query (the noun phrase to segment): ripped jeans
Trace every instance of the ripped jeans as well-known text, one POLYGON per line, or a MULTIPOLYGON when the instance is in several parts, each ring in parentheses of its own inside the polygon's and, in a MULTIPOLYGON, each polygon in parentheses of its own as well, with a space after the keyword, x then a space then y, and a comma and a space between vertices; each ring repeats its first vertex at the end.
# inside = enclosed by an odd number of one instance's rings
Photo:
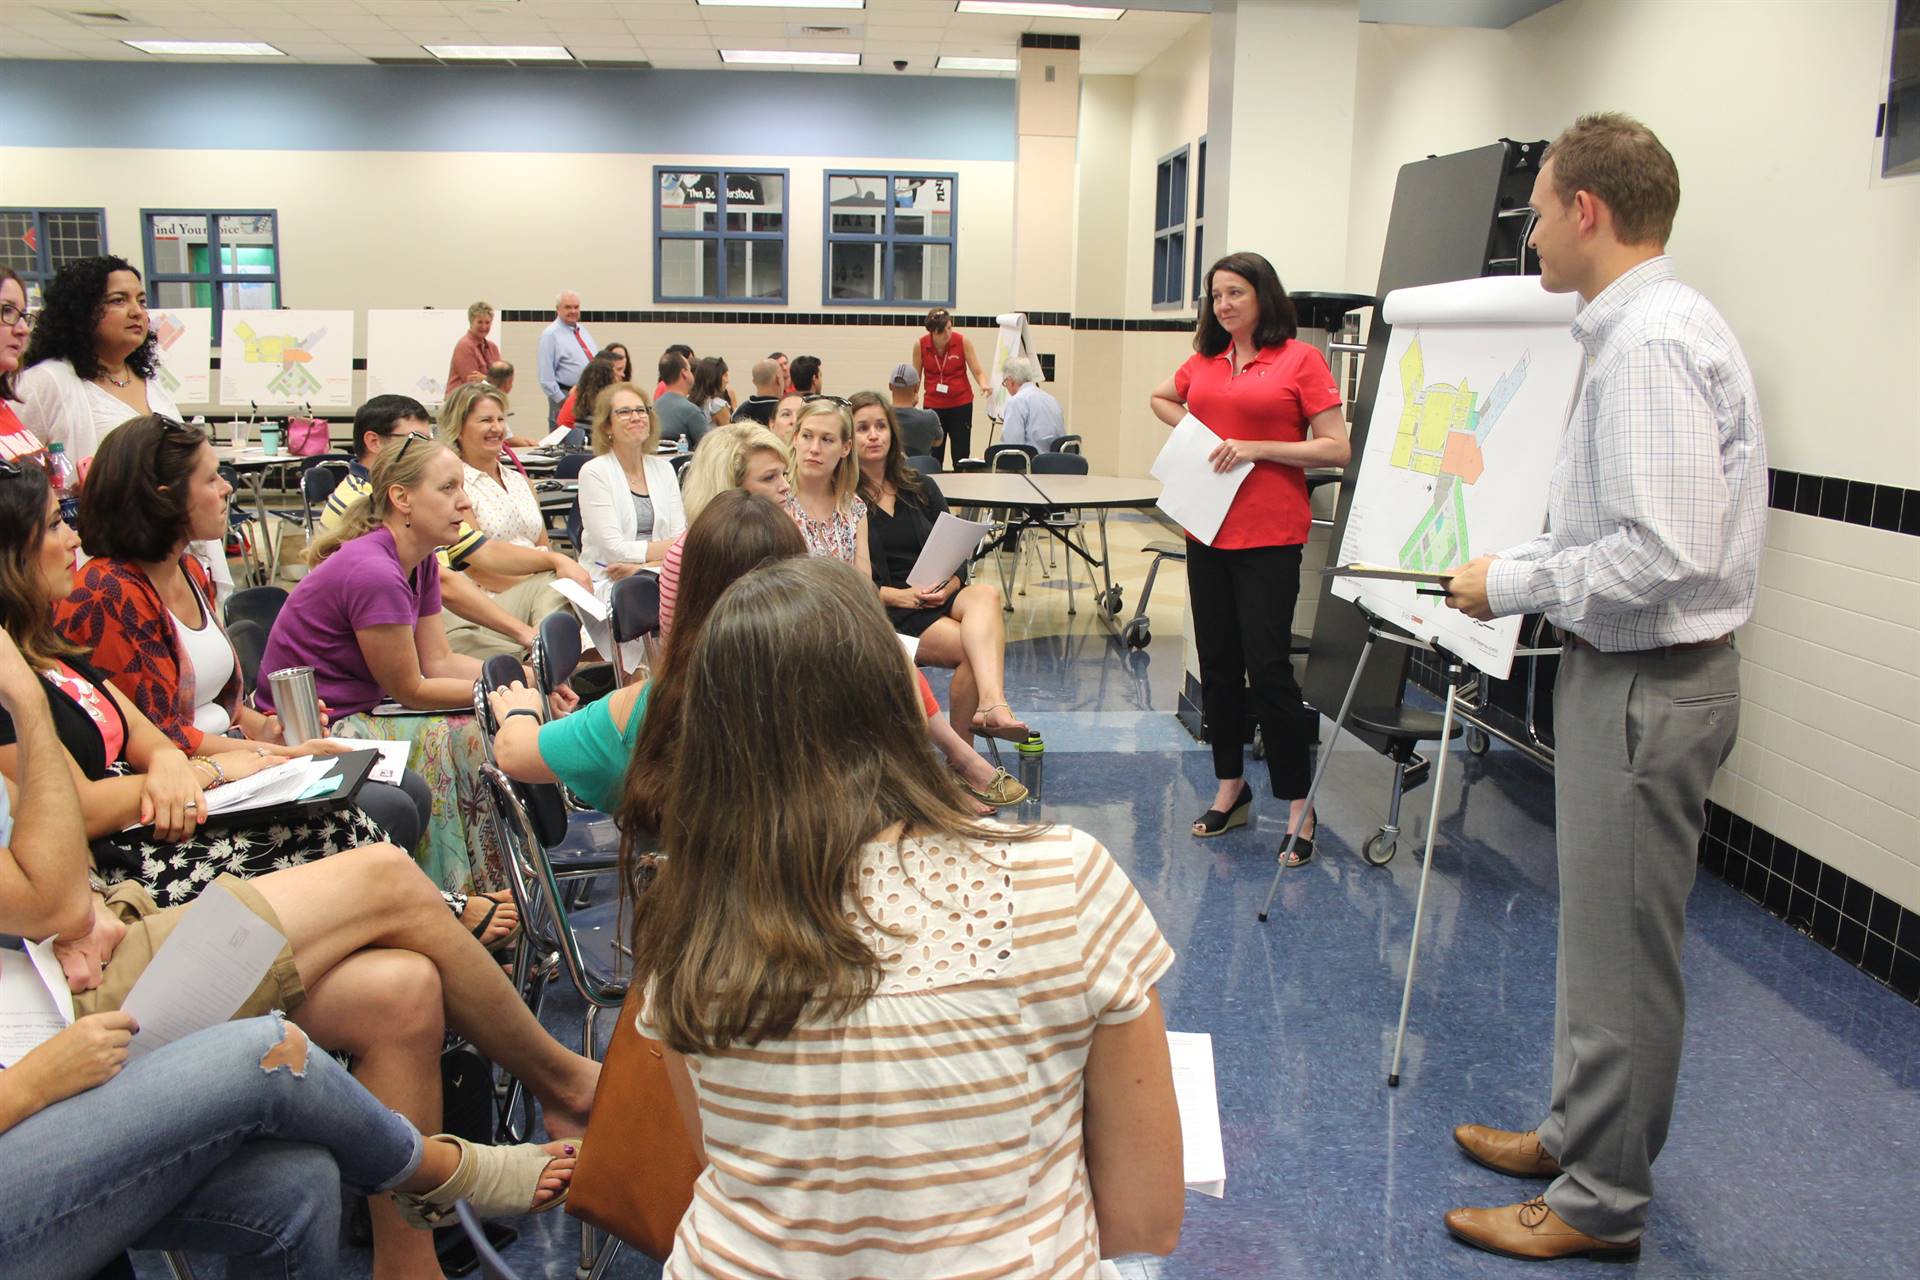
POLYGON ((412 1124, 377 1101, 336 1062, 275 1015, 213 1027, 131 1062, 109 1083, 56 1103, 0 1135, 0 1280, 85 1278, 126 1249, 177 1249, 227 1255, 228 1277, 330 1278, 337 1273, 341 1182, 363 1193, 383 1192, 413 1174, 422 1158, 423 1138, 412 1124))

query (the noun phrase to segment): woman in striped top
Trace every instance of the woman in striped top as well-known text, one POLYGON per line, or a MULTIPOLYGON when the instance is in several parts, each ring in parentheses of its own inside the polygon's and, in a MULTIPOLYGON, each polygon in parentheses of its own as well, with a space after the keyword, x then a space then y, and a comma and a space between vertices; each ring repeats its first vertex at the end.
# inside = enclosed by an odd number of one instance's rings
POLYGON ((729 588, 692 641, 685 678, 657 696, 685 704, 651 713, 628 775, 623 818, 658 814, 663 870, 635 906, 635 982, 645 995, 638 1027, 663 1043, 686 1123, 708 1158, 664 1274, 668 1277, 1095 1277, 1101 1255, 1172 1251, 1183 1211, 1180 1134, 1156 984, 1174 957, 1125 875, 1094 839, 1068 828, 1016 829, 974 820, 952 775, 927 752, 909 667, 869 584, 843 563, 812 557, 764 565, 729 588))

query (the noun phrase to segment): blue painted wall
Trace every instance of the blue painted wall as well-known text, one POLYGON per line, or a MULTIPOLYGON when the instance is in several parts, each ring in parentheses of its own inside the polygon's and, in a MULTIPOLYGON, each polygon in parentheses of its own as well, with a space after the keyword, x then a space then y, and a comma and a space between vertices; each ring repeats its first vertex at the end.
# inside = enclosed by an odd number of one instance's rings
POLYGON ((1011 161, 1016 158, 1014 86, 1011 80, 728 71, 288 66, 0 60, 0 145, 85 148, 583 152, 917 158, 929 160, 1011 161))

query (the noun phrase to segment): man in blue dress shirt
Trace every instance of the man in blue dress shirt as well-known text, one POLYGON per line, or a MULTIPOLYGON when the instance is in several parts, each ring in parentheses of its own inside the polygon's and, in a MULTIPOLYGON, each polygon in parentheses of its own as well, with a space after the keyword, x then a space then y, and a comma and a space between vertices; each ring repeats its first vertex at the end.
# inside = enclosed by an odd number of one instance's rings
POLYGON ((1712 303, 1678 279, 1665 249, 1681 194, 1675 161, 1649 129, 1626 115, 1584 116, 1548 149, 1531 196, 1543 288, 1582 297, 1572 331, 1586 358, 1549 487, 1548 532, 1533 541, 1454 569, 1446 603, 1477 619, 1542 611, 1566 637, 1554 694, 1556 820, 1560 902, 1552 1088, 1547 1115, 1528 1133, 1461 1124, 1454 1140, 1476 1162, 1516 1177, 1552 1179, 1542 1196, 1501 1208, 1452 1210, 1445 1223, 1456 1237, 1493 1252, 1524 1259, 1636 1256, 1675 1099, 1685 1017, 1682 946, 1709 784, 1734 745, 1740 705, 1739 661, 1732 634, 1753 612, 1766 516, 1767 463, 1754 382, 1737 340, 1712 303))
POLYGON ((1014 357, 1005 362, 1002 383, 1009 396, 1002 410, 1002 443, 1028 445, 1039 450, 1066 433, 1063 411, 1057 399, 1040 387, 1034 362, 1026 357, 1014 357))
POLYGON ((580 323, 582 304, 578 293, 567 291, 560 294, 556 302, 555 319, 543 332, 538 345, 538 380, 549 402, 549 429, 556 427, 558 413, 567 396, 596 350, 594 340, 580 323))

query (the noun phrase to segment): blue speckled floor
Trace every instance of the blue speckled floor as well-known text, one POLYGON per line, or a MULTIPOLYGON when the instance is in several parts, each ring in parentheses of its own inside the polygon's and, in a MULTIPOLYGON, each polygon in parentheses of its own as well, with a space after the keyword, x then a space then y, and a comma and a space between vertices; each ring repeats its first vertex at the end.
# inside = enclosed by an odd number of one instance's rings
MULTIPOLYGON (((1132 664, 1081 616, 1069 633, 1012 643, 1009 692, 1047 739, 1046 816, 1095 832, 1129 871, 1180 957, 1161 990, 1171 1027, 1213 1034, 1229 1175, 1224 1201, 1190 1194, 1182 1246, 1172 1258, 1122 1261, 1127 1280, 1239 1277, 1434 1277, 1522 1274, 1529 1267, 1475 1252, 1450 1240, 1439 1216, 1457 1203, 1509 1203, 1540 1185, 1507 1180, 1457 1156, 1448 1133, 1462 1119, 1530 1127, 1544 1105, 1550 1056, 1555 910, 1551 785, 1546 775, 1499 745, 1483 760, 1453 754, 1401 1088, 1385 1087, 1419 866, 1411 851, 1424 825, 1428 792, 1411 798, 1400 855, 1386 870, 1367 867, 1355 852, 1383 815, 1389 766, 1361 748, 1341 746, 1321 802, 1320 857, 1286 879, 1270 925, 1254 922, 1272 872, 1281 808, 1269 802, 1254 827, 1198 843, 1185 832, 1211 782, 1209 759, 1172 719, 1181 661, 1179 631, 1167 627, 1132 664)), ((1771 917, 1717 879, 1702 878, 1692 896, 1687 960, 1692 1014, 1672 1136, 1656 1168, 1658 1189, 1640 1263, 1607 1274, 1755 1277, 1912 1277, 1920 1268, 1920 1011, 1771 917)), ((527 1219, 508 1259, 527 1277, 571 1275, 576 1234, 564 1219, 527 1219)), ((567 1039, 577 1035, 578 1005, 556 998, 548 1022, 567 1039)), ((655 1277, 653 1263, 627 1258, 614 1275, 655 1277)), ((349 1254, 350 1276, 366 1276, 367 1254, 349 1254)), ((1569 1263, 1556 1271, 1587 1273, 1600 1264, 1569 1263)))

